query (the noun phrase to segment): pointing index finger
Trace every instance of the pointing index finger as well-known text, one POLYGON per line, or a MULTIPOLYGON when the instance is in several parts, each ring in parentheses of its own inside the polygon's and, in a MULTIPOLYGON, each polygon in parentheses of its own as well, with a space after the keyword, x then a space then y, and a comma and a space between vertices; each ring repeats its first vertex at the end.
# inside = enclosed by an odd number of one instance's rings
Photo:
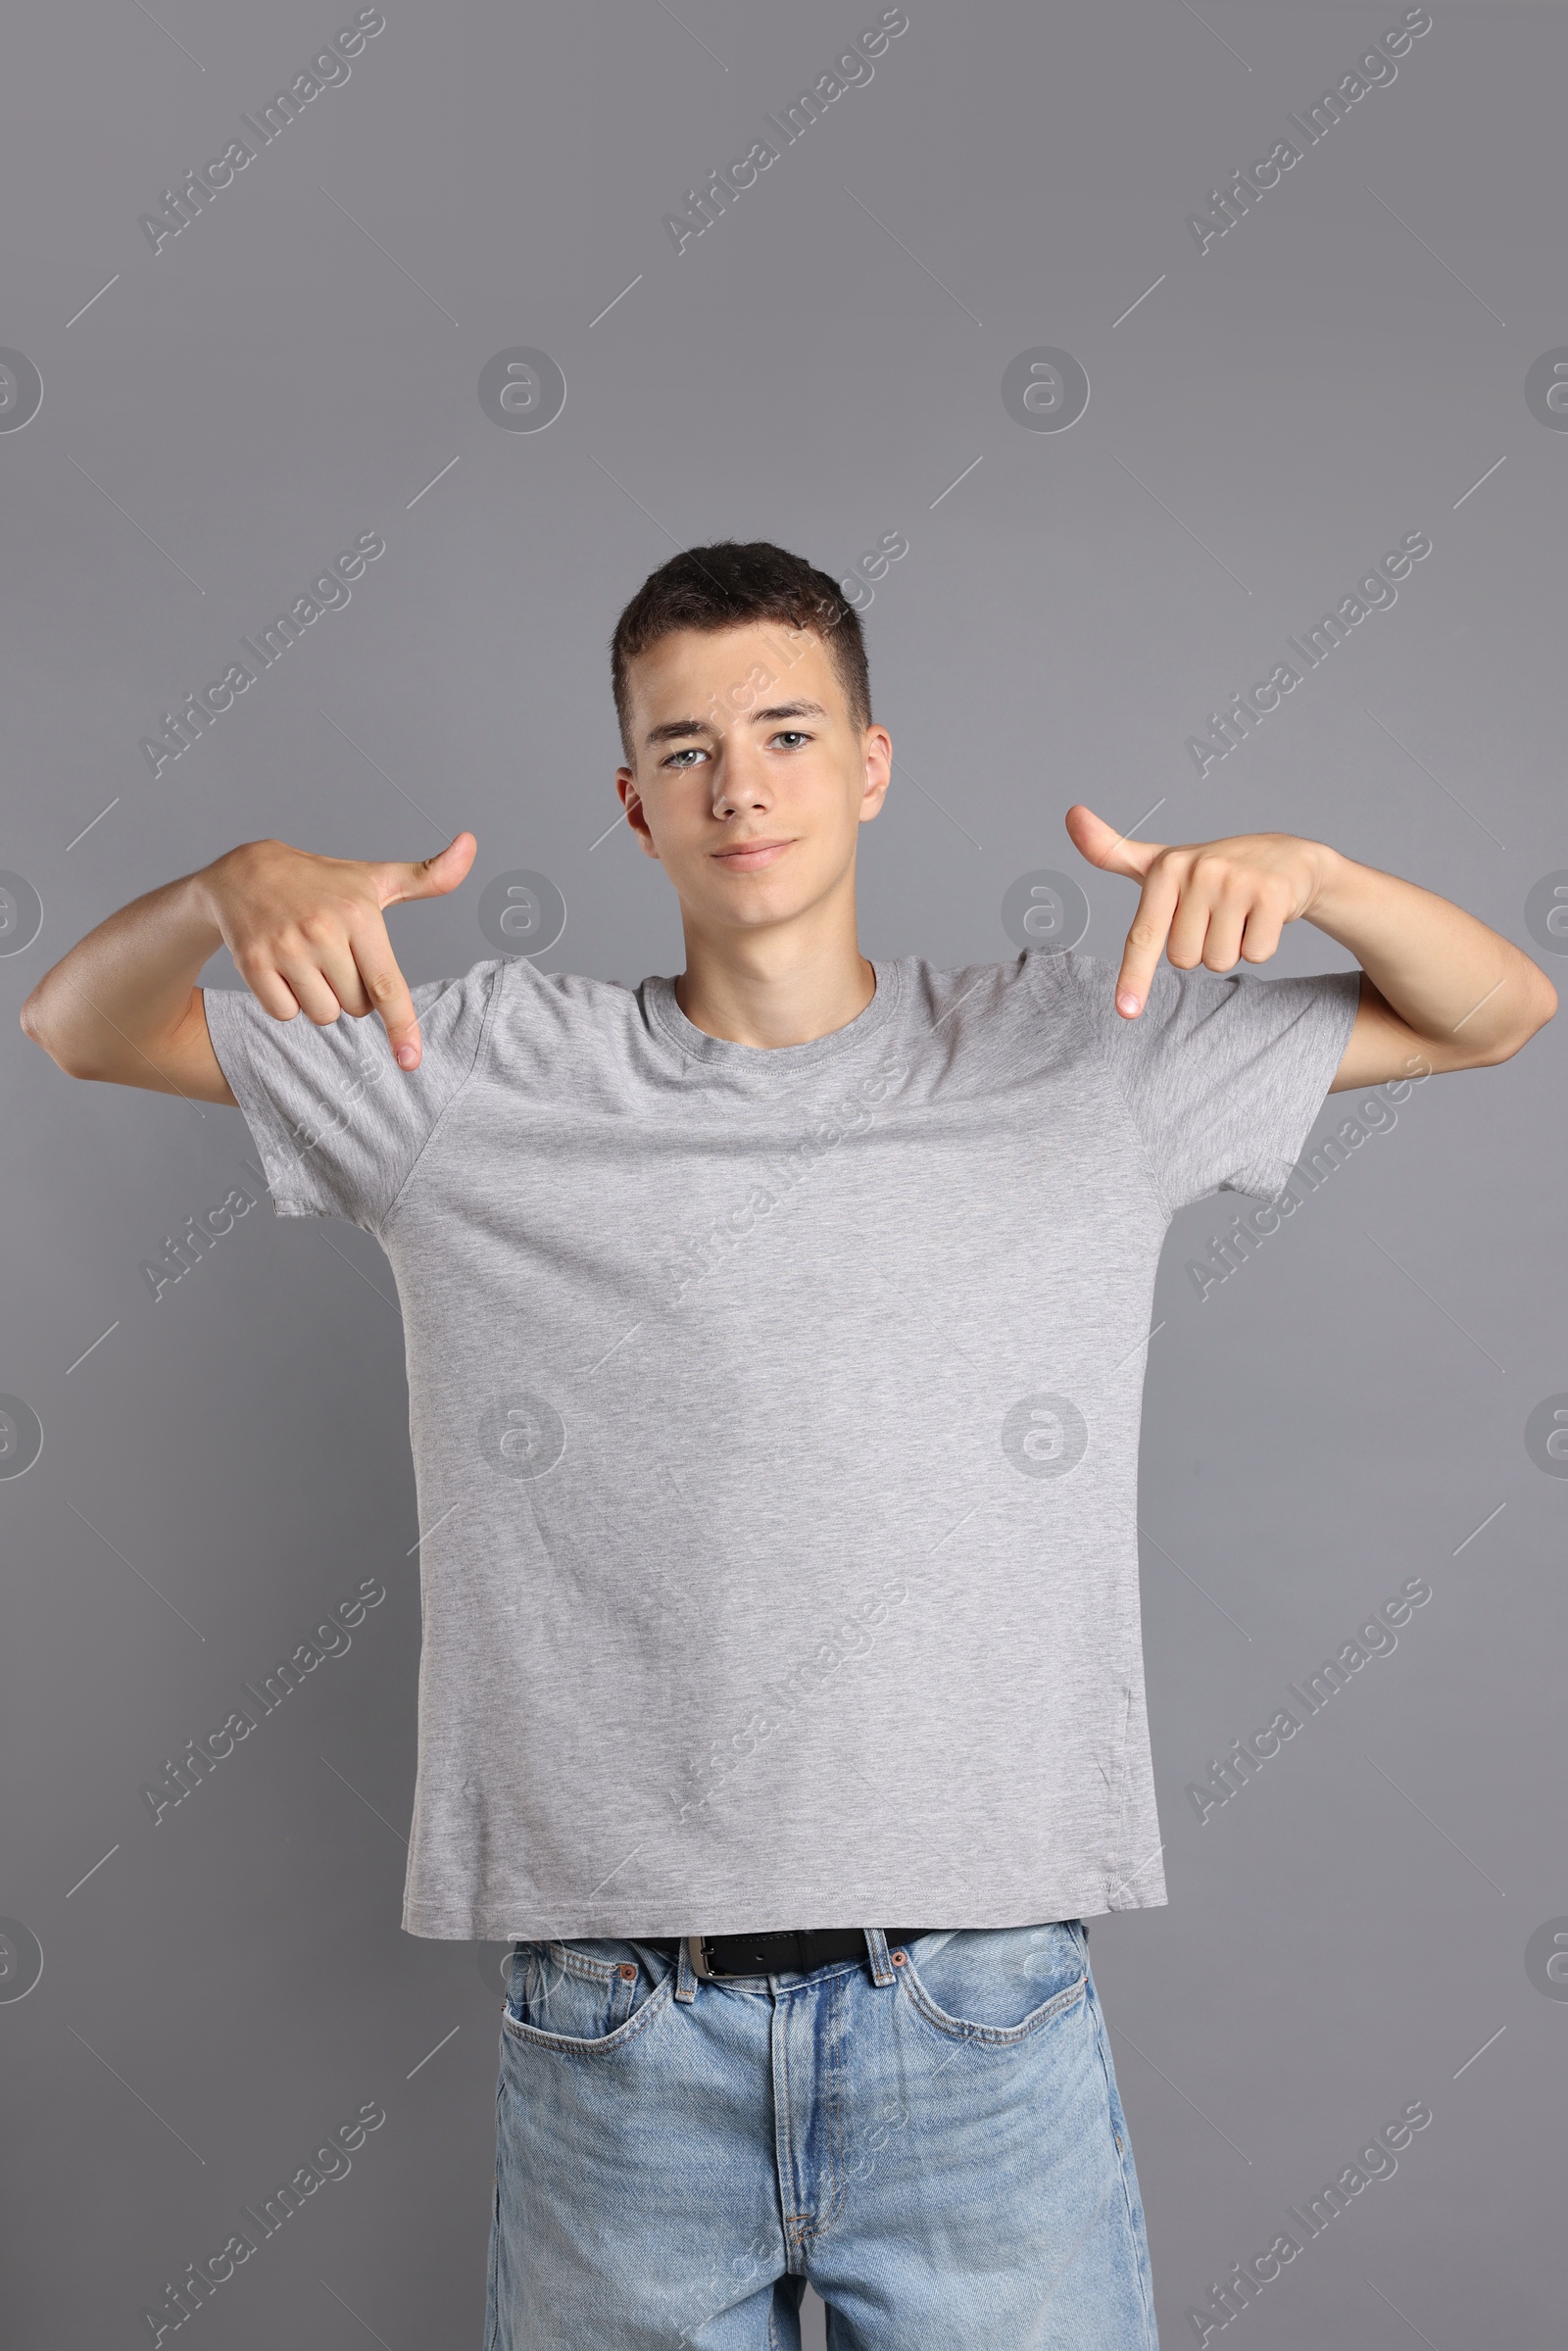
POLYGON ((1139 906, 1128 933, 1116 985, 1115 1003, 1118 1012, 1128 1018, 1137 1018, 1147 1001, 1152 980, 1162 954, 1179 899, 1179 884, 1173 868, 1160 857, 1151 867, 1144 881, 1139 906))
POLYGON ((421 1058, 422 1048, 416 1013, 410 989, 397 963, 383 921, 377 916, 365 922, 350 941, 371 1008, 381 1017, 397 1065, 408 1072, 417 1067, 421 1058))

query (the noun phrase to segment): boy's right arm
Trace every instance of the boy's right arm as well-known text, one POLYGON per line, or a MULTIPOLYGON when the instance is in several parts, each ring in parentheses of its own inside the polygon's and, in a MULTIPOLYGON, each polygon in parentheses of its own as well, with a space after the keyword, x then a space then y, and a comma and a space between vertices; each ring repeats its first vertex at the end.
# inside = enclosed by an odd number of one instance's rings
POLYGON ((399 1067, 417 1068, 421 1047, 413 999, 392 952, 382 914, 387 905, 447 894, 466 878, 477 847, 472 834, 461 833, 438 857, 412 862, 351 860, 320 857, 270 839, 242 845, 202 870, 166 885, 119 910, 86 936, 39 981, 22 1009, 22 1027, 68 1074, 232 1105, 235 1102, 211 1045, 199 976, 210 957, 225 944, 241 976, 267 1011, 282 1022, 303 1013, 318 1026, 374 1011, 383 1019, 399 1067))

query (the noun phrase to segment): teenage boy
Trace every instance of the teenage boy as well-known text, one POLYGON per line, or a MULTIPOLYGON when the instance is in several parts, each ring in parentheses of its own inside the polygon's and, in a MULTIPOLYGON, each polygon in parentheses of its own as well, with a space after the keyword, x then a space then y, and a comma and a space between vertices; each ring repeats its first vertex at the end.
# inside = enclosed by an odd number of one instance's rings
POLYGON ((1222 1188, 1277 1197, 1328 1092, 1505 1060, 1553 1013, 1555 993, 1530 958, 1458 906, 1312 841, 1265 833, 1174 848, 1126 840, 1081 805, 1066 825, 1088 861, 1142 886, 1120 966, 1069 950, 950 971, 859 952, 856 843, 888 792, 893 745, 871 710, 860 626, 825 574, 767 543, 687 551, 651 576, 620 617, 612 647, 625 821, 680 898, 686 969, 631 989, 501 957, 410 991, 390 951, 383 909, 457 889, 476 853, 471 833, 416 863, 346 860, 254 841, 122 909, 72 950, 27 1000, 23 1024, 68 1072, 242 1107, 281 1214, 345 1216, 382 1242, 404 1304, 423 1607, 418 1765, 403 1925, 417 1935, 515 1940, 504 2024, 486 2351, 754 2351, 796 2342, 804 2279, 818 2287, 840 2351, 1124 2351, 1156 2343, 1142 2201, 1086 1945, 1091 1916, 1165 1900, 1142 1676, 1135 1474, 1145 1344, 1160 1245, 1174 1209, 1222 1188), (1350 950, 1361 970, 1292 979, 1245 975, 1302 918, 1350 950), (224 944, 249 991, 202 991, 198 975, 224 944))

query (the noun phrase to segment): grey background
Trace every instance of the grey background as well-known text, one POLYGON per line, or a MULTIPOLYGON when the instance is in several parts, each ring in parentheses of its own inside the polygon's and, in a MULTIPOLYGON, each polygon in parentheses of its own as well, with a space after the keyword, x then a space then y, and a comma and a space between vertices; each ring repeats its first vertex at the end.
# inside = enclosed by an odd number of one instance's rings
MULTIPOLYGON (((841 573, 889 531, 909 540, 866 610, 876 698, 900 769, 863 855, 863 943, 945 961, 1010 955, 1000 902, 1020 872, 1080 864, 1060 829, 1073 799, 1160 840, 1268 827, 1310 834, 1454 897, 1560 970, 1523 924, 1532 884, 1566 864, 1556 720, 1568 442, 1526 410, 1526 367, 1565 342, 1559 146, 1566 32, 1558 9, 1442 5, 1432 33, 1234 231, 1201 256, 1183 220, 1400 17, 1398 6, 909 7, 910 30, 715 226, 677 257, 661 217, 822 72, 875 7, 411 5, 195 224, 153 256, 136 216, 297 72, 351 9, 81 4, 13 19, 0 170, 8 269, 0 337, 42 371, 41 412, 0 444, 6 516, 6 823, 0 857, 42 896, 41 936, 3 960, 7 1285, 0 1383, 41 1417, 41 1458, 0 1493, 6 1615, 1 1907, 39 1938, 43 1978, 0 2018, 7 2089, 5 2337, 20 2351, 148 2339, 137 2313, 368 2098, 386 2127, 191 2323, 210 2347, 478 2344, 482 2312, 499 1996, 473 1948, 409 1939, 396 1927, 413 1771, 418 1592, 398 1318, 384 1259, 358 1231, 251 1217, 155 1304, 137 1263, 230 1186, 250 1147, 238 1113, 65 1082, 13 1023, 40 972, 116 905, 258 834, 348 855, 419 856, 472 826, 477 869, 457 898, 392 918, 410 978, 456 972, 492 952, 473 916, 486 878, 517 866, 549 874, 569 911, 547 964, 631 980, 681 964, 674 901, 614 819, 605 641, 620 603, 678 543, 767 534, 841 573), (1409 530, 1435 552, 1258 734, 1200 783, 1183 740, 1409 530), (365 529, 388 543, 353 595, 155 783, 136 740, 365 529), (337 1658, 157 1829, 137 1788, 367 1574, 390 1592, 337 1658), (1073 353, 1093 395, 1069 433, 1022 431, 1001 405, 1003 368, 1036 344, 1073 353), (475 396, 485 360, 516 344, 550 353, 569 392, 547 433, 500 431, 475 396)), ((1151 1349, 1143 1466, 1146 1637, 1171 1907, 1096 1924, 1093 1948, 1140 2164, 1165 2341, 1194 2340, 1183 2314, 1411 2099, 1433 2124, 1235 2325, 1259 2345, 1541 2343, 1561 2328, 1564 2004, 1526 1977, 1530 1935, 1568 1910, 1560 1807, 1561 1519, 1568 1492, 1525 1451, 1528 1413, 1567 1384, 1559 1233, 1561 1021, 1513 1064, 1428 1083, 1242 1272, 1200 1301, 1184 1271, 1221 1202, 1185 1213, 1167 1249, 1151 1349), (1185 1786, 1411 1574, 1434 1600, 1239 1799, 1200 1827, 1185 1786)), ((1117 954, 1131 886, 1085 872, 1093 951, 1117 954)), ((1301 926, 1277 968, 1340 968, 1343 952, 1301 926)))

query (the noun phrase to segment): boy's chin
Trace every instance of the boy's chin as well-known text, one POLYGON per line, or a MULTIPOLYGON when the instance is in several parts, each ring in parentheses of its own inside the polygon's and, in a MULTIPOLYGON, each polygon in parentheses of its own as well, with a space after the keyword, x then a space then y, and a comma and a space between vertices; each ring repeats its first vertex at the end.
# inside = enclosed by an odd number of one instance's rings
POLYGON ((813 894, 797 886, 768 888, 766 872, 746 878, 738 877, 714 890, 711 885, 682 903, 707 928, 751 933, 784 926, 806 912, 813 902, 813 894))

